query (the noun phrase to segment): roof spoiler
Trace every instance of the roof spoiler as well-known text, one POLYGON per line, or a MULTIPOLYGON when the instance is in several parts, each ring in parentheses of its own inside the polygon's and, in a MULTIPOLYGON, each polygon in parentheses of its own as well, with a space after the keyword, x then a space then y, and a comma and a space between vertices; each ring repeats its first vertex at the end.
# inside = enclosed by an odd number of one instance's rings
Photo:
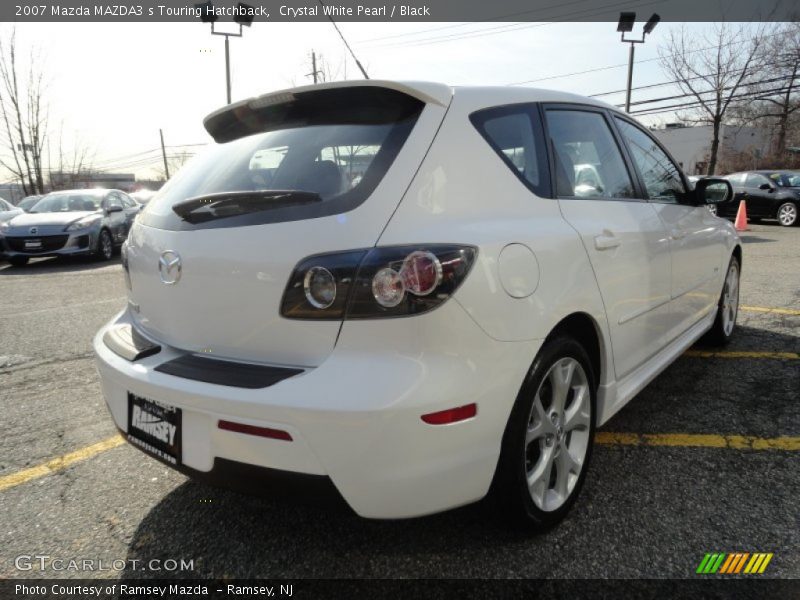
POLYGON ((447 107, 452 99, 452 88, 443 84, 426 82, 402 82, 375 80, 351 80, 353 81, 333 82, 299 87, 281 90, 231 104, 209 114, 203 121, 205 128, 214 140, 219 143, 228 142, 248 134, 288 125, 285 119, 298 99, 308 99, 320 92, 339 90, 343 91, 358 88, 372 88, 373 93, 382 90, 398 92, 423 103, 447 107))

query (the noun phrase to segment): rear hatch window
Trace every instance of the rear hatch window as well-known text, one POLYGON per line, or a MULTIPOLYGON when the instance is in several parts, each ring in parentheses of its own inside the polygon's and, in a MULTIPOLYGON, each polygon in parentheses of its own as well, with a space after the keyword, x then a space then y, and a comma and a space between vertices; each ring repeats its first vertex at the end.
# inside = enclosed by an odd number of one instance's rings
POLYGON ((207 128, 220 143, 196 158, 179 172, 145 208, 139 219, 144 225, 176 231, 196 229, 234 227, 310 219, 347 212, 365 202, 389 169, 413 128, 424 106, 423 102, 395 90, 365 86, 313 91, 288 95, 263 106, 253 103, 211 115, 206 121, 207 128))

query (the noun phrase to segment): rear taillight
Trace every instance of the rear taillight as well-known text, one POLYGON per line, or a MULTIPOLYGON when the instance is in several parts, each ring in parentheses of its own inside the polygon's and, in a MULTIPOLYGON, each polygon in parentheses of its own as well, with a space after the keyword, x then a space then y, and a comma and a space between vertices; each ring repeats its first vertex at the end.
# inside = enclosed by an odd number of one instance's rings
POLYGON ((453 294, 469 272, 478 251, 472 246, 438 245, 374 248, 368 251, 357 251, 313 256, 303 260, 292 273, 281 304, 281 313, 284 317, 304 319, 360 319, 411 315, 426 312, 441 304, 453 294))

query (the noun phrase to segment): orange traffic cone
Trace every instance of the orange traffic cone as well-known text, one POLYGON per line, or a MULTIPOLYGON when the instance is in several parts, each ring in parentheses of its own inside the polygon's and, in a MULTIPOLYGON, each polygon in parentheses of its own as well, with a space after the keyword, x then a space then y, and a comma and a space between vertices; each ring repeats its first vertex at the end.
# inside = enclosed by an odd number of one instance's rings
POLYGON ((734 224, 736 231, 749 231, 747 224, 746 201, 741 199, 734 224))

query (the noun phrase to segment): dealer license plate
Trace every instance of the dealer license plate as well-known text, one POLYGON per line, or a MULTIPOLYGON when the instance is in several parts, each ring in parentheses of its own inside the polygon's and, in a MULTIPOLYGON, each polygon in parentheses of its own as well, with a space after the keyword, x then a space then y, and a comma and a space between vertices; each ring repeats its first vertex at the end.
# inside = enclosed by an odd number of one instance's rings
POLYGON ((174 465, 181 465, 181 409, 163 404, 128 392, 128 440, 145 451, 157 457, 174 465))

